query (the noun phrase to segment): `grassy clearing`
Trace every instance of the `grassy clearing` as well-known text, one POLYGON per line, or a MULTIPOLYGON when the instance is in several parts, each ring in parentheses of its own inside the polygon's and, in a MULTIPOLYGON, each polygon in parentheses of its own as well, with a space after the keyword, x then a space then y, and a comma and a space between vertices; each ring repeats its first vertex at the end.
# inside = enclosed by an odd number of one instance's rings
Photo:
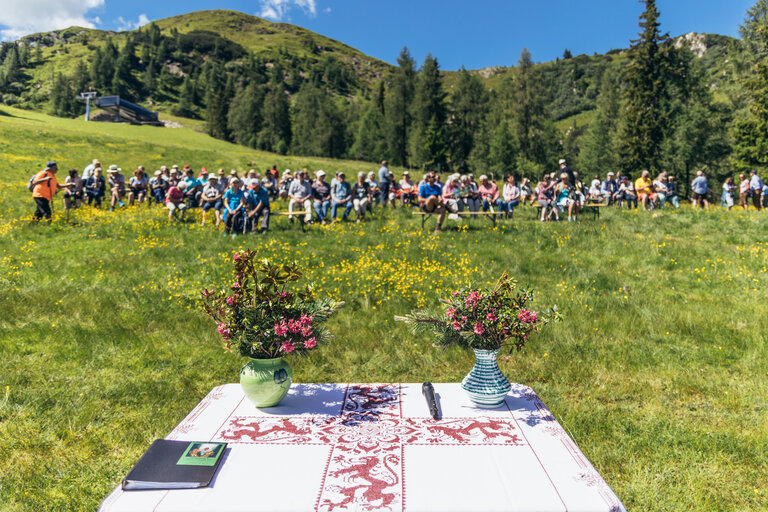
POLYGON ((517 221, 493 229, 481 220, 438 236, 421 235, 417 220, 402 211, 389 212, 370 223, 312 227, 306 235, 279 219, 268 236, 225 237, 195 223, 169 223, 161 209, 136 208, 113 213, 83 210, 49 225, 31 226, 17 217, 33 210, 23 182, 47 155, 82 166, 94 155, 127 168, 162 154, 165 161, 209 166, 256 161, 260 167, 306 161, 307 168, 369 168, 367 164, 273 157, 215 141, 186 130, 163 130, 63 121, 11 110, 12 116, 0 116, 0 277, 0 353, 5 363, 0 376, 0 451, 7 457, 0 469, 0 509, 14 511, 93 510, 155 438, 165 436, 214 385, 236 381, 242 359, 221 352, 214 326, 195 310, 194 299, 201 286, 223 286, 231 277, 228 259, 239 248, 251 248, 276 261, 299 260, 320 291, 347 300, 348 306, 328 324, 339 338, 306 358, 292 360, 297 381, 458 381, 471 368, 472 355, 458 351, 436 352, 428 339, 415 339, 392 316, 430 304, 459 285, 490 283, 506 269, 537 290, 540 307, 556 304, 565 312, 566 321, 545 330, 524 353, 501 357, 501 366, 511 380, 532 385, 630 510, 764 510, 768 505, 768 369, 767 326, 768 217, 754 212, 666 212, 658 217, 636 212, 607 211, 601 220, 542 225, 527 219, 531 212, 520 210, 517 221))

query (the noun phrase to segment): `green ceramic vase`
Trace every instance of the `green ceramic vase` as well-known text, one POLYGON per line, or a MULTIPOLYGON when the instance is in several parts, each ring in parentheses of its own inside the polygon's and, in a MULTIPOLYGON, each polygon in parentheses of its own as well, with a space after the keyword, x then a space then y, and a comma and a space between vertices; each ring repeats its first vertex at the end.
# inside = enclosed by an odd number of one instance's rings
POLYGON ((275 406, 283 399, 290 389, 293 374, 291 366, 284 360, 280 358, 272 359, 253 359, 243 367, 240 373, 240 383, 246 397, 257 407, 262 408, 275 406))

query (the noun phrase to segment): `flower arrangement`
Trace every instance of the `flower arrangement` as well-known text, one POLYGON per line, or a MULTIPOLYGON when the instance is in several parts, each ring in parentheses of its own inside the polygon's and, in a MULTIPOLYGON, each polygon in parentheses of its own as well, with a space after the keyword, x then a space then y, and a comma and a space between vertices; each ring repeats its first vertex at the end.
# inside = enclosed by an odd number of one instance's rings
POLYGON ((417 310, 406 316, 394 319, 410 324, 415 332, 432 331, 438 337, 435 346, 446 347, 454 344, 468 348, 482 350, 497 350, 508 347, 510 351, 523 349, 530 336, 552 320, 560 320, 560 315, 556 307, 546 312, 534 311, 530 306, 533 296, 532 292, 517 289, 516 282, 505 272, 494 288, 489 290, 476 290, 464 289, 453 292, 449 299, 440 301, 445 305, 444 311, 426 310, 417 310))
POLYGON ((239 251, 232 256, 236 278, 228 291, 202 290, 202 308, 206 314, 217 322, 217 330, 223 339, 225 351, 233 351, 236 347, 241 355, 255 359, 274 359, 290 353, 300 353, 312 350, 332 337, 329 331, 321 325, 345 304, 328 298, 315 298, 311 284, 294 293, 287 288, 288 284, 298 281, 302 274, 296 264, 275 265, 264 259, 256 261, 256 251, 239 251))

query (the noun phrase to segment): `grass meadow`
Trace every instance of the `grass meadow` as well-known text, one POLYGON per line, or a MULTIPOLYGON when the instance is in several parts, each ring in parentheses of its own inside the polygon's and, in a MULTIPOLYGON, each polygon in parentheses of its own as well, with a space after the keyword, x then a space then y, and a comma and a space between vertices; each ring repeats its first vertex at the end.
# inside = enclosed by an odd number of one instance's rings
POLYGON ((264 169, 275 162, 281 167, 355 171, 374 169, 370 164, 275 156, 220 142, 188 129, 157 129, 62 120, 3 107, 0 113, 0 435, 0 511, 94 510, 155 438, 164 437, 213 386, 236 381, 243 359, 223 352, 213 324, 195 308, 201 287, 224 287, 231 279, 231 253, 247 247, 276 262, 298 260, 319 292, 347 301, 347 306, 328 325, 338 338, 305 358, 291 359, 297 382, 385 382, 458 381, 471 369, 473 355, 456 350, 436 351, 428 338, 416 338, 392 318, 416 307, 432 306, 457 286, 491 284, 505 270, 536 291, 538 308, 556 304, 566 317, 531 340, 525 352, 500 357, 500 367, 511 380, 532 386, 630 511, 755 511, 768 509, 768 235, 768 214, 751 211, 665 211, 660 214, 607 210, 597 222, 586 216, 577 223, 536 223, 530 210, 519 209, 516 220, 493 227, 481 219, 459 227, 447 220, 444 234, 421 233, 419 221, 403 210, 380 212, 372 222, 309 227, 307 234, 277 218, 269 234, 228 237, 196 222, 172 223, 160 208, 135 207, 111 213, 84 208, 64 217, 59 199, 53 224, 29 225, 33 205, 25 182, 49 157, 58 160, 61 168, 82 167, 95 156, 128 170, 142 162, 149 169, 166 163, 264 169))

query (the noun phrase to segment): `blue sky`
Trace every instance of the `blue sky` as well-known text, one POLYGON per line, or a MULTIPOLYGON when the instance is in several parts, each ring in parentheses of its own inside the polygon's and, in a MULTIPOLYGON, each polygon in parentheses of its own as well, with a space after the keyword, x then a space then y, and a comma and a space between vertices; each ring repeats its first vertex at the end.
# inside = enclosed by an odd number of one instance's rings
MULTIPOLYGON (((130 2, 111 0, 0 0, 0 39, 9 40, 28 33, 66 27, 77 24, 103 29, 122 30, 134 28, 150 21, 197 10, 221 8, 231 9, 299 25, 348 44, 370 55, 389 62, 394 62, 401 48, 406 45, 419 63, 430 52, 437 57, 443 69, 454 70, 463 65, 469 69, 515 64, 523 47, 529 48, 536 61, 554 60, 568 47, 575 55, 582 53, 603 53, 614 48, 625 48, 638 32, 637 22, 644 5, 635 0, 589 0, 580 2, 568 0, 390 0, 384 1, 362 0, 169 0, 134 0, 130 2)), ((757 0, 658 0, 663 30, 674 36, 690 32, 707 32, 735 36, 747 10, 757 0)))

